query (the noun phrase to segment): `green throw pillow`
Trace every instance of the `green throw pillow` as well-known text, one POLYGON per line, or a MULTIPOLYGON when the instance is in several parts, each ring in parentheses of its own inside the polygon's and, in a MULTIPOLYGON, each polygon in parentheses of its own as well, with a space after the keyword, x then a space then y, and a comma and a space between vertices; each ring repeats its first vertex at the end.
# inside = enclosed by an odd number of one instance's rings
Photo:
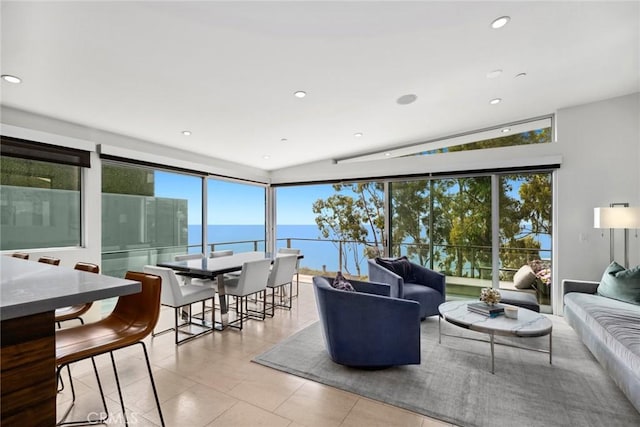
POLYGON ((640 305, 640 266, 631 269, 627 269, 614 262, 608 266, 603 275, 600 283, 597 289, 597 293, 602 296, 631 303, 640 305))

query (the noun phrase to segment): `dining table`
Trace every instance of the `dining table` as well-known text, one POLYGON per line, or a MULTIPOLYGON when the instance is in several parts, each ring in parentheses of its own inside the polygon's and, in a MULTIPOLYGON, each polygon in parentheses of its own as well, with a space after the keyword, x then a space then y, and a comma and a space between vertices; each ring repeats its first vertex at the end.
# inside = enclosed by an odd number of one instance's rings
POLYGON ((140 292, 142 287, 140 282, 118 278, 6 256, 0 256, 0 316, 1 334, 0 355, 1 375, 0 424, 4 426, 18 426, 33 425, 52 426, 56 424, 56 403, 57 391, 55 329, 55 309, 140 292))
MULTIPOLYGON (((221 315, 221 320, 219 324, 214 325, 215 329, 220 330, 224 330, 228 324, 228 304, 226 298, 224 282, 225 280, 225 274, 241 272, 243 263, 268 258, 273 260, 279 256, 289 256, 292 254, 282 253, 274 253, 259 251, 251 251, 247 252, 235 253, 231 255, 213 258, 209 257, 179 261, 175 261, 157 262, 158 266, 170 268, 174 270, 179 274, 193 277, 215 279, 221 315)), ((304 258, 303 254, 298 254, 298 259, 304 258)))

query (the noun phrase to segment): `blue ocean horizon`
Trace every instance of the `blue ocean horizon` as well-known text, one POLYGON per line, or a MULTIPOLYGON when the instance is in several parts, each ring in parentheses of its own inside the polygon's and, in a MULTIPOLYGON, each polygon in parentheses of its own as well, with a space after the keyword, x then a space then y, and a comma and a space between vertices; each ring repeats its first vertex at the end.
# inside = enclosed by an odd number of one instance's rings
MULTIPOLYGON (((358 274, 353 251, 348 252, 347 268, 339 268, 339 251, 336 243, 330 242, 321 237, 321 233, 316 224, 308 224, 306 225, 278 225, 276 230, 277 248, 287 247, 287 239, 291 239, 290 246, 301 250, 304 257, 301 261, 301 267, 316 270, 334 272, 339 270, 351 274, 358 274)), ((209 242, 214 243, 216 250, 231 249, 237 252, 253 251, 257 241, 257 250, 265 250, 265 225, 209 225, 207 231, 209 242)), ((364 245, 355 245, 355 255, 359 261, 360 273, 364 275, 368 274, 364 245)), ((188 239, 189 245, 200 245, 201 225, 189 225, 188 232, 188 239)), ((551 245, 550 236, 540 236, 541 245, 542 249, 550 249, 551 245)), ((540 251, 541 258, 550 259, 550 252, 540 251)), ((189 252, 200 252, 199 246, 194 246, 189 252)))
MULTIPOLYGON (((300 249, 305 258, 301 260, 301 267, 317 270, 339 271, 339 253, 336 245, 321 238, 321 233, 315 223, 305 225, 278 225, 276 232, 277 239, 276 248, 287 247, 287 239, 291 239, 291 247, 300 249)), ((230 249, 239 252, 254 250, 254 241, 258 241, 258 250, 264 250, 265 244, 265 227, 261 225, 209 225, 207 231, 208 241, 215 244, 215 250, 230 249), (232 244, 228 242, 244 242, 232 244)), ((188 233, 189 239, 189 245, 198 245, 200 238, 201 225, 189 225, 188 233)), ((364 254, 364 245, 357 245, 357 253, 360 260, 360 266, 362 274, 367 274, 366 261, 364 254)), ((351 258, 347 264, 349 273, 357 274, 356 262, 351 258)), ((353 257, 351 251, 348 257, 353 257)), ((195 247, 193 250, 199 252, 195 247)))

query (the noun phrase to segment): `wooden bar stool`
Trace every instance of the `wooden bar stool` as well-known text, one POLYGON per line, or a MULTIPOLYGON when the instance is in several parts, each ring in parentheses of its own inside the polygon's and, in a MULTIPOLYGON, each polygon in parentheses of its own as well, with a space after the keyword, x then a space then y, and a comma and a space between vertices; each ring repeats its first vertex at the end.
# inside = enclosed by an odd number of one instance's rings
MULTIPOLYGON (((93 303, 89 301, 88 303, 55 309, 55 321, 60 329, 60 322, 69 320, 78 319, 82 325, 84 322, 81 316, 87 312, 91 307, 93 303)), ((77 262, 74 269, 99 274, 99 265, 82 262, 77 262)))
POLYGON ((113 351, 137 344, 142 346, 149 375, 161 423, 165 425, 146 347, 142 340, 152 332, 158 320, 160 309, 161 278, 155 275, 138 272, 127 272, 124 278, 141 282, 143 290, 139 293, 119 297, 117 304, 111 314, 105 318, 97 322, 56 331, 56 361, 58 378, 65 366, 91 357, 106 416, 100 419, 64 422, 75 402, 75 392, 71 378, 72 403, 57 425, 84 424, 104 424, 109 416, 104 395, 95 363, 93 357, 104 354, 109 353, 111 360, 125 424, 128 425, 125 408, 113 351))
POLYGON ((43 263, 49 264, 57 266, 60 264, 60 259, 48 256, 43 256, 38 259, 38 262, 43 263))
POLYGON ((16 253, 11 254, 12 257, 27 260, 29 259, 29 254, 27 253, 16 252, 16 253))

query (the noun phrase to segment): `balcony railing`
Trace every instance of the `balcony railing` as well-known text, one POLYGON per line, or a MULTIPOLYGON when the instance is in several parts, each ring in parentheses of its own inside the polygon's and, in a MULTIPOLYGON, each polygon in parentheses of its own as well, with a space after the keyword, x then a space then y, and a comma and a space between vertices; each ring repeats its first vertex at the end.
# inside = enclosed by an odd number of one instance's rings
MULTIPOLYGON (((392 247, 394 254, 407 255, 413 261, 442 272, 447 275, 447 283, 451 285, 451 290, 464 289, 463 294, 474 297, 481 287, 491 286, 492 271, 491 258, 491 246, 478 246, 434 245, 434 246, 403 243, 392 247)), ((277 239, 277 247, 293 247, 301 249, 305 257, 300 268, 310 274, 323 272, 328 274, 340 270, 355 276, 366 276, 366 258, 382 252, 382 247, 376 248, 375 242, 362 242, 343 240, 287 237, 277 239)), ((143 245, 115 250, 107 250, 102 253, 103 273, 121 278, 127 270, 141 269, 143 265, 172 260, 177 255, 188 253, 196 253, 201 251, 201 245, 152 247, 143 245)), ((550 259, 551 249, 546 249, 500 247, 500 259, 520 259, 521 265, 507 265, 501 262, 499 270, 501 284, 513 283, 513 275, 524 263, 541 258, 539 254, 544 254, 546 259, 550 259)), ((265 250, 265 240, 252 240, 217 242, 206 244, 210 250, 232 249, 236 252, 256 251, 265 250)))

